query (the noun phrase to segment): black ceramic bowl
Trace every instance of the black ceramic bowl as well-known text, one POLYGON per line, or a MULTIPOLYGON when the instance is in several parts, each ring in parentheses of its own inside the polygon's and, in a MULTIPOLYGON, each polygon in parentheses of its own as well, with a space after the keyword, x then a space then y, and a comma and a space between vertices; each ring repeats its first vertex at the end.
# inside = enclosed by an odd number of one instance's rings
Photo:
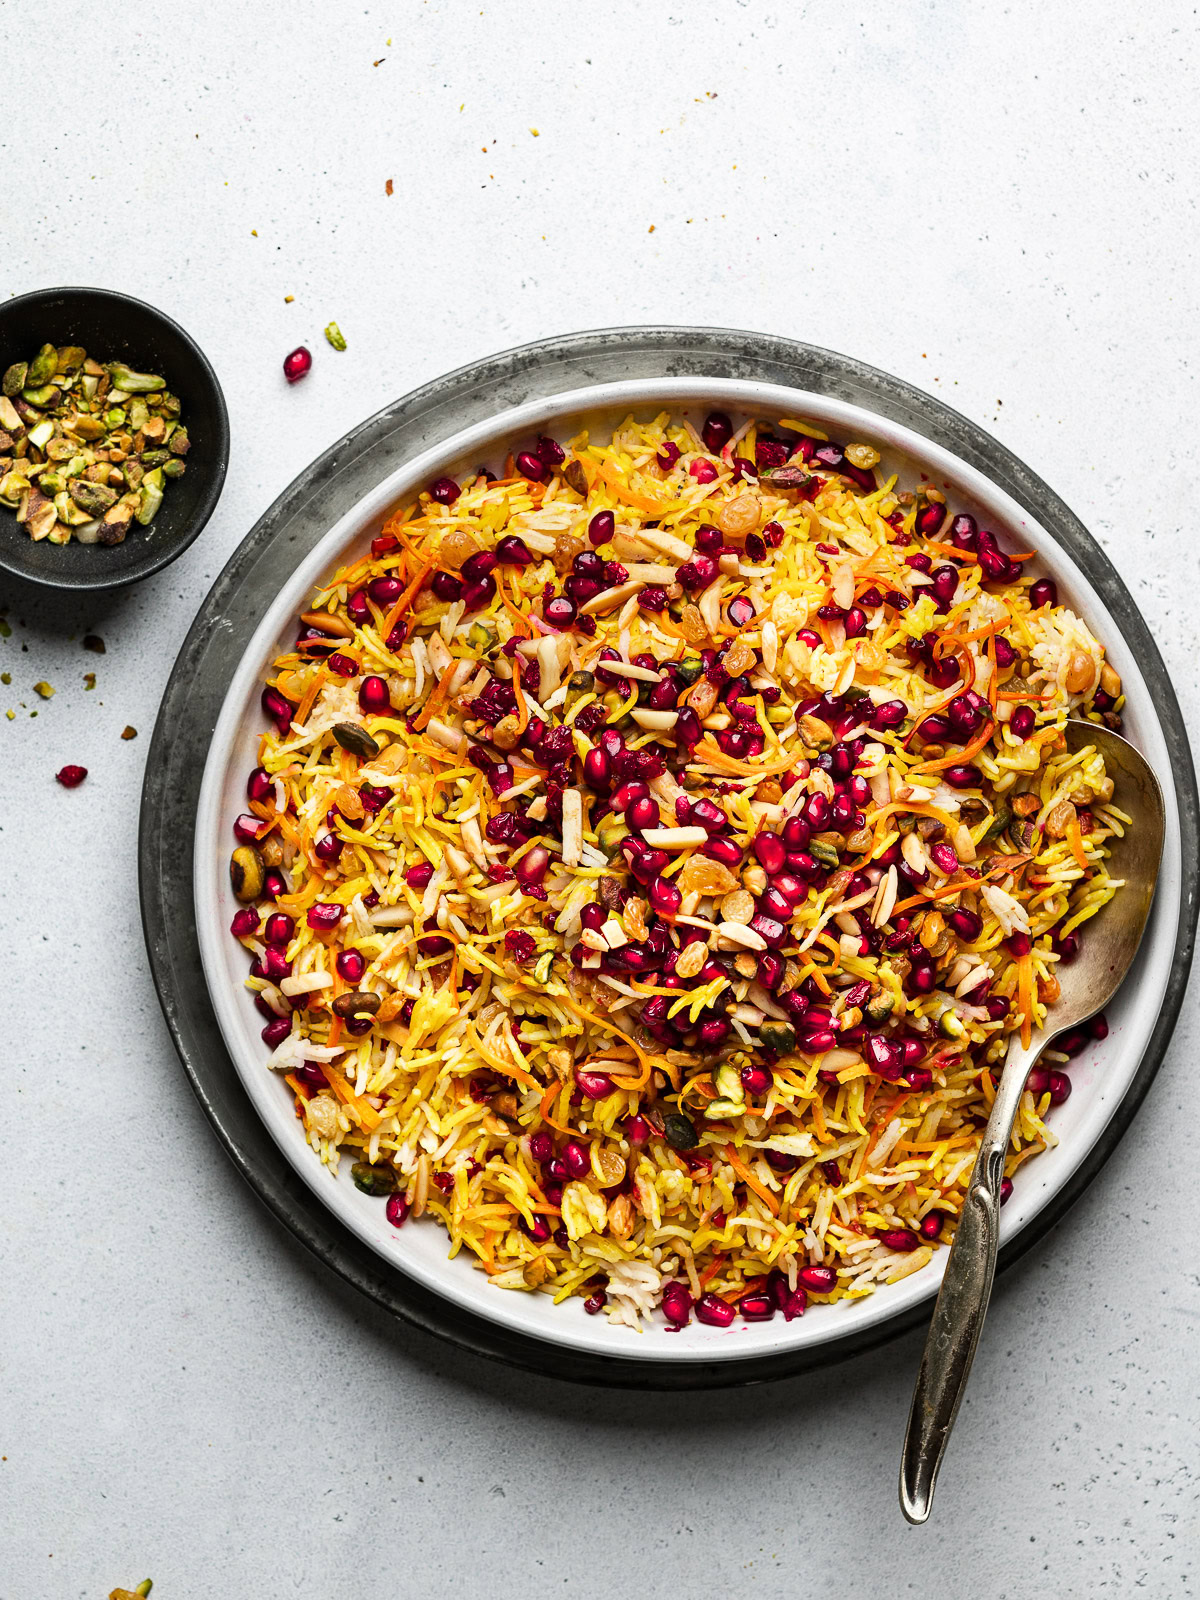
POLYGON ((168 482, 158 514, 147 528, 134 523, 124 542, 113 546, 34 542, 7 507, 0 505, 0 568, 45 586, 93 591, 120 587, 151 575, 178 557, 198 537, 218 502, 225 478, 229 445, 228 415, 217 376, 200 348, 179 325, 155 308, 123 294, 97 288, 69 287, 37 291, 0 303, 0 373, 15 361, 30 360, 44 343, 80 345, 97 361, 121 360, 137 371, 160 373, 180 401, 191 444, 183 477, 168 482))

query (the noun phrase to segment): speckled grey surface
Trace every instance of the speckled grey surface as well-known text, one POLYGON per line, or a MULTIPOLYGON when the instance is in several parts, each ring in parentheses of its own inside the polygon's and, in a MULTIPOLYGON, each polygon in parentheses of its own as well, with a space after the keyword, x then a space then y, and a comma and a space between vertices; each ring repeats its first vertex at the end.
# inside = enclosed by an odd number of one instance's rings
MULTIPOLYGON (((768 1389, 704 1397, 601 1394, 495 1368, 393 1327, 330 1279, 268 1219, 218 1147, 178 1068, 140 952, 134 829, 146 742, 171 661, 222 563, 273 497, 330 441, 394 396, 468 359, 560 329, 632 322, 746 324, 848 351, 951 400, 1050 480, 1106 547, 1149 621, 1195 728, 1195 369, 1187 339, 1199 311, 1193 262, 1195 19, 1158 2, 1136 12, 1103 0, 1087 16, 1028 3, 974 10, 902 0, 874 18, 822 0, 800 12, 701 2, 658 14, 615 0, 602 23, 558 5, 354 11, 271 0, 145 19, 56 64, 58 92, 83 104, 101 71, 133 75, 140 112, 58 120, 32 137, 10 121, 0 185, 4 214, 28 219, 4 251, 0 293, 63 281, 112 283, 177 315, 215 361, 230 405, 234 441, 226 494, 202 540, 164 575, 83 611, 9 584, 8 692, 0 815, 10 1032, 0 1256, 0 1598, 88 1597, 152 1574, 156 1596, 490 1593, 506 1597, 704 1589, 764 1595, 1186 1596, 1196 1589, 1199 1280, 1193 1267, 1195 1000, 1132 1131, 1079 1206, 1001 1284, 928 1528, 902 1525, 893 1486, 918 1339, 768 1389), (317 357, 307 384, 285 391, 277 364, 303 336, 317 357), (52 784, 64 760, 92 769, 73 795, 52 784), (330 316, 347 332, 344 356, 319 342, 330 316), (86 629, 106 637, 105 658, 81 652, 86 629)), ((44 38, 9 0, 2 82, 26 93, 44 67, 44 38)), ((63 3, 55 19, 86 41, 95 8, 63 3)))

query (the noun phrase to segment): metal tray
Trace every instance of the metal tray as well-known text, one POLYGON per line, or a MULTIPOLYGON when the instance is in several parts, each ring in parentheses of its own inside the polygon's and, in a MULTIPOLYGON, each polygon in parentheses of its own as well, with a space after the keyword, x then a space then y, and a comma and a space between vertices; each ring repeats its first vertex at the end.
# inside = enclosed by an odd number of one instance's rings
POLYGON ((1044 523, 1087 571, 1132 646, 1155 693, 1170 752, 1179 805, 1184 876, 1176 960, 1154 1035, 1125 1098, 1072 1181, 1000 1254, 1001 1271, 1046 1233, 1091 1183, 1130 1124, 1163 1058, 1186 989, 1196 925, 1200 810, 1189 745, 1173 688, 1146 624, 1105 554, 1063 502, 1016 457, 972 422, 901 380, 850 358, 797 342, 739 330, 653 327, 584 332, 536 342, 461 368, 397 400, 337 442, 302 473, 258 522, 230 559, 197 614, 168 681, 150 747, 140 813, 139 870, 142 918, 150 964, 167 1025, 196 1096, 239 1171, 276 1217, 324 1264, 402 1324, 414 1324, 476 1354, 573 1381, 633 1389, 703 1389, 760 1383, 846 1359, 928 1321, 928 1304, 863 1334, 790 1355, 679 1366, 585 1355, 511 1332, 442 1300, 384 1261, 342 1227, 296 1175, 254 1112, 225 1049, 200 974, 191 879, 196 804, 211 732, 234 670, 268 602, 288 575, 342 513, 404 460, 468 425, 532 397, 622 378, 688 374, 767 380, 836 396, 902 422, 978 467, 1044 523))

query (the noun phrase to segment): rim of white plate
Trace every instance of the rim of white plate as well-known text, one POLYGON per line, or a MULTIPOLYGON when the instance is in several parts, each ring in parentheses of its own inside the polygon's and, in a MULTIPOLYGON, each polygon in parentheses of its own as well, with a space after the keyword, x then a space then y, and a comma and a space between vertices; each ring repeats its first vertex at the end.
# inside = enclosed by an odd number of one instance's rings
MULTIPOLYGON (((967 510, 1038 555, 1037 567, 1057 579, 1062 600, 1084 615, 1124 680, 1126 732, 1164 780, 1172 769, 1150 690, 1107 608, 1081 568, 1042 525, 977 469, 910 429, 852 403, 773 383, 688 376, 640 379, 592 386, 529 401, 465 429, 398 468, 340 517, 275 597, 250 641, 229 686, 209 747, 198 806, 194 861, 196 919, 204 974, 223 1037, 250 1101, 293 1168, 324 1205, 380 1256, 455 1304, 523 1335, 606 1357, 672 1362, 732 1361, 813 1347, 878 1326, 937 1293, 948 1252, 942 1248, 924 1269, 859 1301, 812 1306, 803 1318, 714 1329, 694 1322, 676 1334, 655 1317, 640 1334, 584 1312, 578 1296, 556 1307, 548 1296, 495 1290, 464 1256, 449 1261, 447 1234, 436 1224, 389 1227, 380 1201, 359 1193, 347 1173, 334 1179, 303 1138, 288 1088, 266 1069, 260 1018, 245 988, 245 952, 228 931, 235 903, 227 874, 232 819, 243 809, 244 782, 263 723, 259 702, 263 670, 282 647, 307 596, 356 543, 367 541, 390 509, 444 472, 462 471, 562 422, 610 421, 614 412, 723 409, 775 420, 795 416, 847 438, 865 438, 896 459, 909 482, 923 476, 945 488, 953 509, 967 510)), ((1051 1126, 1062 1142, 1024 1167, 1003 1214, 1002 1240, 1014 1237, 1069 1180, 1107 1125, 1137 1070, 1163 1001, 1171 967, 1181 890, 1179 821, 1173 784, 1163 781, 1168 826, 1156 899, 1135 968, 1108 1012, 1110 1035, 1072 1062, 1073 1097, 1054 1112, 1051 1126)))

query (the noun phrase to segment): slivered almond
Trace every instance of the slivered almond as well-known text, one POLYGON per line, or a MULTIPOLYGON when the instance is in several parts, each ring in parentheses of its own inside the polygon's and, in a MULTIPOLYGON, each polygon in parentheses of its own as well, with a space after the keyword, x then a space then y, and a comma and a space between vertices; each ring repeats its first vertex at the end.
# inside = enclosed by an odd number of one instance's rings
POLYGON ((876 927, 885 925, 889 919, 897 899, 898 887, 898 879, 895 865, 889 867, 880 881, 871 914, 871 921, 876 927))
POLYGON ((779 637, 778 630, 775 623, 768 617, 762 624, 761 633, 763 664, 767 672, 774 674, 778 659, 779 637))
POLYGON ((677 724, 679 713, 675 711, 657 710, 639 707, 632 711, 633 720, 646 729, 665 731, 673 728, 677 724))
POLYGON ((323 611, 301 613, 300 621, 308 627, 316 630, 328 636, 346 639, 352 638, 355 631, 353 625, 345 618, 323 611))
POLYGON ((630 581, 604 591, 597 595, 580 607, 580 615, 596 615, 605 614, 623 604, 631 597, 636 596, 644 586, 639 582, 630 581))
POLYGON ((735 922, 723 922, 718 925, 717 931, 719 936, 743 948, 756 951, 764 951, 768 948, 765 939, 748 926, 735 922))
POLYGON ((577 788, 568 788, 562 793, 562 861, 565 866, 574 867, 580 863, 583 838, 582 815, 582 796, 577 788))
POLYGON ((678 563, 689 561, 694 553, 692 547, 681 539, 661 529, 652 529, 645 526, 638 529, 638 538, 644 543, 668 556, 678 563))
POLYGON ((643 836, 646 843, 656 847, 677 849, 698 847, 706 843, 708 838, 706 830, 701 827, 666 827, 646 829, 643 836))
POLYGON ((630 580, 644 585, 668 585, 675 581, 676 567, 663 564, 631 561, 625 565, 630 580))
MULTIPOLYGON (((393 928, 409 926, 414 920, 414 914, 408 906, 377 907, 369 913, 369 920, 374 928, 393 928)), ((498 886, 503 889, 505 885, 498 886)))
POLYGON ((465 752, 468 742, 465 735, 459 730, 436 718, 430 718, 426 731, 434 741, 457 754, 465 752))
POLYGON ((830 579, 833 602, 845 611, 853 604, 855 582, 853 566, 846 561, 831 571, 830 579))
POLYGON ((650 683, 657 683, 661 677, 661 672, 621 661, 604 661, 598 664, 603 671, 610 672, 617 676, 650 683))
POLYGON ((334 985, 334 979, 330 974, 322 972, 312 972, 285 977, 279 986, 282 993, 289 998, 314 992, 334 985))

